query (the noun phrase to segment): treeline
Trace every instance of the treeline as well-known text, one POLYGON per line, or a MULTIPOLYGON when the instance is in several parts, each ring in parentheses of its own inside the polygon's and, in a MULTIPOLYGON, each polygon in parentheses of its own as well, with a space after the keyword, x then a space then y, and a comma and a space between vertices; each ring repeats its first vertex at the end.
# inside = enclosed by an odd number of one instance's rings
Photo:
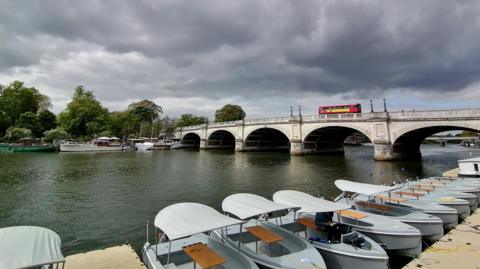
MULTIPOLYGON (((177 119, 172 119, 167 116, 162 117, 163 108, 150 100, 144 100, 130 104, 124 111, 109 112, 95 97, 92 91, 85 90, 83 86, 79 86, 75 89, 71 100, 64 111, 57 115, 49 111, 51 104, 49 97, 40 93, 35 87, 25 87, 23 82, 16 81, 7 86, 0 85, 0 140, 7 142, 15 142, 23 138, 42 138, 48 142, 57 139, 63 139, 72 138, 78 140, 89 140, 96 136, 116 136, 120 138, 151 137, 157 137, 161 135, 171 136, 175 128, 180 127, 208 123, 208 118, 191 114, 183 114, 177 119)), ((237 120, 245 118, 245 113, 240 106, 228 104, 217 110, 215 114, 215 122, 237 120)))

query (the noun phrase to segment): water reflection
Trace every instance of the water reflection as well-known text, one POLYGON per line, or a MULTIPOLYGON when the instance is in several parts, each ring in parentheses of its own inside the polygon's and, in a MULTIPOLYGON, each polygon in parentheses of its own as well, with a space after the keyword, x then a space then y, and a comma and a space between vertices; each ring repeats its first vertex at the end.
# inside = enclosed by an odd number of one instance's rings
MULTIPOLYGON (((456 154, 441 153, 437 147, 424 147, 424 159, 420 162, 376 162, 372 160, 373 148, 366 146, 348 147, 344 156, 294 156, 281 152, 271 153, 259 152, 237 153, 230 150, 144 152, 61 154, 0 154, 0 227, 16 225, 37 225, 54 229, 62 238, 65 254, 104 247, 130 241, 138 251, 144 242, 145 234, 144 228, 146 219, 152 220, 160 209, 173 203, 188 201, 205 203, 219 209, 223 198, 232 193, 245 192, 255 193, 270 198, 273 193, 282 189, 293 189, 324 196, 331 199, 339 194, 333 183, 336 179, 341 178, 363 182, 390 183, 397 178, 401 179, 433 175, 456 166, 456 154)), ((447 147, 452 152, 460 150, 447 147)))

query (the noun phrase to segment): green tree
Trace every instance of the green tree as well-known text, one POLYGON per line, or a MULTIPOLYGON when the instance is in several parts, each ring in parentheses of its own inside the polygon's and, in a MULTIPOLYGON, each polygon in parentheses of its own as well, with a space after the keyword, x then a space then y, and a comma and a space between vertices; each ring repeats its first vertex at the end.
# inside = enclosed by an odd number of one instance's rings
POLYGON ((122 111, 120 112, 114 112, 110 113, 110 121, 108 129, 112 132, 112 134, 120 138, 127 137, 131 134, 135 132, 136 129, 137 119, 134 115, 126 111, 122 111))
POLYGON ((29 88, 24 86, 23 82, 18 81, 14 81, 9 86, 0 86, 0 133, 4 133, 6 125, 15 125, 20 116, 21 115, 26 112, 31 112, 35 113, 40 110, 47 109, 50 105, 50 101, 48 97, 40 93, 36 88, 32 87, 29 88))
POLYGON ((52 142, 54 140, 60 140, 67 139, 68 137, 68 135, 66 131, 62 128, 55 128, 57 129, 52 129, 44 132, 43 134, 44 136, 44 140, 48 142, 52 142))
POLYGON ((43 135, 43 131, 41 127, 40 123, 36 114, 32 112, 26 112, 22 114, 21 114, 15 126, 17 127, 24 128, 31 130, 33 137, 37 138, 42 136, 43 135))
POLYGON ((174 124, 175 128, 181 127, 188 126, 203 124, 208 123, 208 118, 206 117, 199 116, 195 116, 191 114, 182 114, 179 119, 176 119, 174 124))
POLYGON ((6 137, 7 137, 9 142, 15 142, 23 138, 32 138, 32 133, 30 129, 11 126, 13 127, 8 128, 6 132, 6 137))
POLYGON ((40 130, 42 134, 46 131, 48 130, 55 129, 57 126, 57 122, 56 115, 50 111, 48 110, 43 110, 37 114, 38 120, 41 130, 40 130))
POLYGON ((144 100, 137 102, 133 103, 128 106, 128 112, 135 116, 138 120, 140 123, 140 131, 139 136, 141 136, 144 122, 152 122, 157 119, 159 118, 159 116, 163 111, 161 106, 159 106, 152 101, 148 100, 144 100))
POLYGON ((240 120, 244 119, 246 115, 244 111, 241 107, 237 105, 227 104, 220 109, 216 110, 215 115, 215 122, 222 122, 229 121, 240 120))
POLYGON ((462 137, 472 137, 479 136, 480 133, 478 132, 470 131, 466 130, 461 132, 459 136, 462 137))
POLYGON ((67 109, 59 115, 59 121, 61 126, 70 134, 75 137, 91 137, 103 131, 108 127, 107 123, 109 122, 109 115, 108 110, 101 105, 99 101, 97 101, 92 91, 88 91, 84 90, 83 86, 78 86, 75 90, 72 100, 67 106, 67 109))

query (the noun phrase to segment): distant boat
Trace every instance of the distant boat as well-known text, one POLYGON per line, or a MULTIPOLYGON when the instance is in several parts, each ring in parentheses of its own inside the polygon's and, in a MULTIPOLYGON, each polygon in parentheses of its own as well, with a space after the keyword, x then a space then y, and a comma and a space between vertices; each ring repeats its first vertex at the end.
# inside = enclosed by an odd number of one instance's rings
POLYGON ((23 139, 17 144, 0 144, 0 152, 53 152, 57 149, 54 145, 37 143, 37 141, 32 139, 23 139))
POLYGON ((155 145, 151 142, 144 142, 142 143, 137 143, 135 144, 135 148, 140 151, 145 151, 150 149, 155 145))
POLYGON ((101 137, 90 143, 81 143, 67 142, 60 145, 60 151, 63 152, 101 152, 118 151, 122 151, 123 147, 118 141, 118 139, 105 137, 101 137))

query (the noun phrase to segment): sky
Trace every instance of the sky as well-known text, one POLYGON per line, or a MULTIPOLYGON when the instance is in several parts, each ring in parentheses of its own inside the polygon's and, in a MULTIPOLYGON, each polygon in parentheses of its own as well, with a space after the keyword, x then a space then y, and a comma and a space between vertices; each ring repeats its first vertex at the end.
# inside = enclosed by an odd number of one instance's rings
POLYGON ((7 85, 15 80, 24 81, 27 86, 34 86, 52 99, 52 111, 58 113, 65 109, 76 86, 82 85, 89 90, 111 111, 123 110, 132 102, 148 98, 163 107, 165 116, 176 117, 186 112, 213 118, 215 110, 226 104, 237 104, 243 107, 248 118, 289 116, 291 107, 301 105, 303 115, 316 115, 318 106, 360 102, 364 110, 369 111, 369 100, 373 99, 375 110, 383 110, 382 98, 386 98, 389 110, 411 110, 478 107, 480 98, 480 0, 451 1, 443 0, 290 0, 242 0, 238 1, 180 0, 79 0, 60 1, 48 0, 0 0, 0 84, 7 85))

